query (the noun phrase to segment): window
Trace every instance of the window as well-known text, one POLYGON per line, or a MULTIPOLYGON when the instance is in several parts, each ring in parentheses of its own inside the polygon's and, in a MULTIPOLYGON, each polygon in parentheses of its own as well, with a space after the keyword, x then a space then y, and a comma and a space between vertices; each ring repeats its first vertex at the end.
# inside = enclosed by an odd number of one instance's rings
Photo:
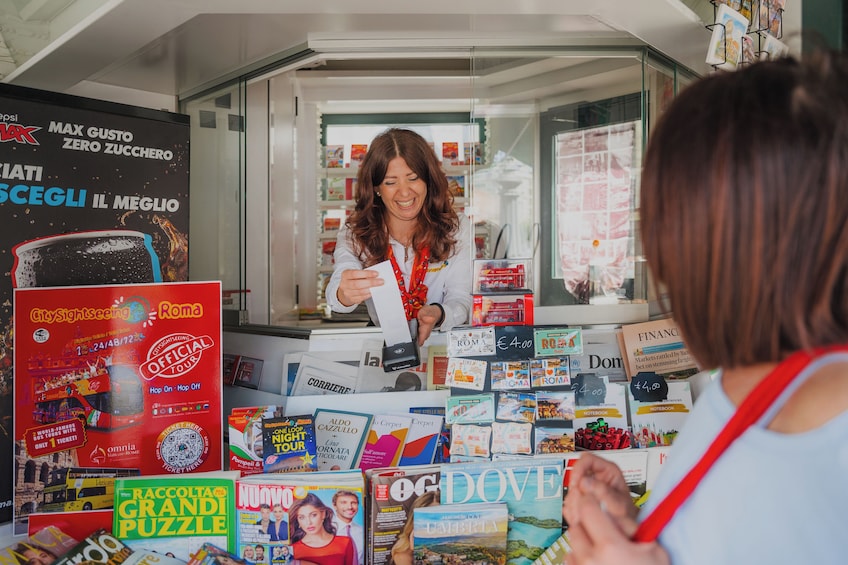
POLYGON ((390 124, 423 124, 436 115, 462 115, 454 124, 479 124, 483 157, 463 174, 464 209, 477 225, 478 252, 489 258, 533 258, 530 278, 538 307, 587 304, 599 308, 590 298, 590 281, 611 280, 596 287, 596 302, 638 303, 648 312, 638 236, 638 182, 642 151, 652 124, 670 100, 694 75, 634 40, 613 47, 601 45, 550 47, 398 48, 358 46, 354 51, 335 47, 322 52, 307 49, 279 63, 181 103, 192 119, 192 178, 191 279, 223 279, 226 309, 253 324, 284 326, 310 325, 321 307, 320 279, 331 271, 331 234, 323 234, 325 217, 333 225, 343 220, 348 179, 324 166, 327 146, 345 145, 341 160, 350 159, 346 141, 336 142, 334 136, 351 127, 375 127, 373 134, 390 124), (605 221, 616 228, 602 236, 587 219, 591 208, 606 207, 605 221), (577 137, 598 139, 606 135, 607 149, 579 152, 569 144, 577 137), (609 261, 594 261, 602 267, 592 280, 588 271, 590 261, 621 257, 615 274, 609 261), (586 232, 570 240, 569 221, 579 217, 586 232), (581 182, 562 182, 579 157, 581 182), (576 184, 586 208, 568 210, 567 203, 577 197, 576 184), (584 266, 587 274, 581 280, 568 273, 584 266), (327 204, 331 181, 335 202, 327 204))

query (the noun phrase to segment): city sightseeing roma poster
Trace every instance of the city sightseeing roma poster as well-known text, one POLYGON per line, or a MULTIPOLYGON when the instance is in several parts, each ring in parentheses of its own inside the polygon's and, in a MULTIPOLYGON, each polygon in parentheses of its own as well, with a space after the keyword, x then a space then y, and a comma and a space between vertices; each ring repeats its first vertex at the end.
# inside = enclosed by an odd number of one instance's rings
POLYGON ((14 491, 14 533, 24 533, 30 512, 64 512, 112 508, 114 477, 221 470, 223 464, 221 358, 221 289, 218 281, 16 289, 14 293, 15 375, 15 466, 22 469, 14 491))
MULTIPOLYGON (((0 84, 0 299, 0 461, 4 466, 12 461, 13 392, 12 288, 181 281, 188 280, 189 166, 189 116, 10 85, 0 84)), ((0 523, 12 521, 13 485, 26 469, 17 467, 13 472, 0 472, 0 523)), ((34 482, 42 482, 38 472, 34 482)))

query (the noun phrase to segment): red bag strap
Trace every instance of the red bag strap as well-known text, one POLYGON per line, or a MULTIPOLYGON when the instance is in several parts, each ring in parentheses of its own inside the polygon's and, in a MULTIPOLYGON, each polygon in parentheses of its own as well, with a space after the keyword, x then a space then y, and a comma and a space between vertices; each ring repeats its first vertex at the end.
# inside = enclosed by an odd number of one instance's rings
POLYGON ((633 537, 633 541, 644 542, 655 541, 662 530, 692 493, 714 463, 735 440, 761 418, 793 381, 798 374, 816 357, 827 352, 848 350, 847 346, 836 346, 811 352, 805 351, 795 352, 782 362, 754 388, 740 404, 736 411, 700 459, 687 474, 656 507, 650 515, 640 523, 633 537))

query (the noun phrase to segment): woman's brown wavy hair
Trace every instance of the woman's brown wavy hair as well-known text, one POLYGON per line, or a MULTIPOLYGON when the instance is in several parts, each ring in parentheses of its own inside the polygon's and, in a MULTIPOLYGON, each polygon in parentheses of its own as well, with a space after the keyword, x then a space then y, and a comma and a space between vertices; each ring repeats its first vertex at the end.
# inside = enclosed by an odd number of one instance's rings
POLYGON ((385 222, 386 209, 381 199, 375 196, 377 188, 384 180, 389 162, 396 157, 402 157, 413 172, 426 183, 427 193, 411 243, 416 251, 428 245, 432 262, 443 261, 452 255, 455 248, 459 219, 453 207, 453 197, 449 190, 446 176, 436 155, 430 146, 419 134, 407 129, 391 128, 374 138, 359 168, 357 179, 357 195, 355 207, 347 221, 353 248, 359 252, 366 267, 385 260, 389 242, 389 236, 385 222))
POLYGON ((820 53, 803 62, 787 59, 756 63, 735 72, 718 72, 691 85, 676 98, 651 134, 641 186, 641 228, 645 255, 656 279, 666 286, 674 316, 682 331, 689 350, 704 368, 741 366, 778 361, 795 350, 848 343, 848 62, 838 54, 820 53))

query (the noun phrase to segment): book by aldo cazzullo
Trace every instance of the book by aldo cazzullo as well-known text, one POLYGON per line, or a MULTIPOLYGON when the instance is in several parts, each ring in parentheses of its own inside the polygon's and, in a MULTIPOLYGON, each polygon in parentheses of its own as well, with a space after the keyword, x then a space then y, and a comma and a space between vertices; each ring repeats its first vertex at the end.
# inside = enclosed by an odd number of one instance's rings
POLYGON ((204 473, 123 478, 115 479, 115 500, 112 533, 135 551, 143 549, 161 554, 171 553, 179 559, 187 562, 192 554, 206 541, 231 551, 235 549, 235 481, 241 474, 237 471, 216 471, 204 473))
POLYGON ((260 545, 265 556, 264 563, 268 563, 268 555, 287 552, 292 558, 307 561, 317 561, 342 565, 364 564, 365 535, 364 530, 364 477, 358 469, 347 471, 268 474, 250 475, 237 480, 235 506, 237 555, 258 564, 255 551, 260 545), (310 544, 309 516, 322 515, 320 529, 327 530, 327 525, 331 520, 335 534, 331 542, 320 547, 310 544))
POLYGON ((371 565, 392 565, 411 562, 413 555, 412 543, 413 509, 420 507, 426 507, 440 504, 440 464, 377 468, 370 471, 368 487, 369 491, 369 520, 370 550, 369 561, 371 565))
POLYGON ((509 512, 506 503, 478 503, 470 504, 443 505, 430 507, 422 507, 414 509, 414 562, 427 563, 435 562, 448 563, 474 563, 480 565, 501 565, 506 561, 507 545, 507 529, 509 512))
POLYGON ((313 416, 314 421, 318 471, 323 471, 356 469, 359 464, 373 417, 371 414, 317 408, 313 416))
POLYGON ((529 459, 525 460, 502 460, 491 462, 458 463, 441 465, 441 504, 461 504, 487 502, 505 502, 509 510, 507 564, 519 565, 538 558, 562 533, 563 460, 529 459))
POLYGON ((370 428, 360 463, 360 467, 363 471, 377 467, 385 467, 397 465, 402 454, 404 445, 412 423, 412 415, 403 415, 384 414, 375 415, 370 428))
POLYGON ((141 548, 137 550, 130 547, 116 536, 103 529, 98 529, 92 533, 55 561, 53 565, 77 565, 81 563, 89 565, 185 565, 181 559, 151 550, 141 548))
POLYGON ((312 414, 306 415, 286 416, 275 418, 263 418, 262 423, 263 447, 263 472, 268 473, 308 472, 317 470, 315 434, 314 424, 312 414))

